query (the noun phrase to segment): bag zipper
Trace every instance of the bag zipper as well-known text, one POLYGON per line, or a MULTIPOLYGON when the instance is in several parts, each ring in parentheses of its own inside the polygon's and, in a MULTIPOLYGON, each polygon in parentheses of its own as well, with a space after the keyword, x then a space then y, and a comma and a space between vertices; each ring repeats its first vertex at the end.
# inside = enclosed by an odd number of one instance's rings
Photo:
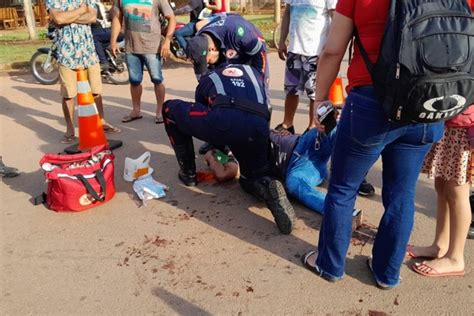
POLYGON ((399 120, 397 121, 401 120, 401 113, 403 109, 403 106, 399 106, 397 109, 396 116, 396 120, 399 120))
POLYGON ((404 26, 404 29, 411 27, 411 26, 427 19, 429 19, 433 17, 441 16, 445 17, 446 16, 458 17, 473 18, 472 16, 466 13, 459 12, 455 11, 447 11, 449 12, 443 11, 437 11, 430 14, 416 19, 410 22, 404 26))

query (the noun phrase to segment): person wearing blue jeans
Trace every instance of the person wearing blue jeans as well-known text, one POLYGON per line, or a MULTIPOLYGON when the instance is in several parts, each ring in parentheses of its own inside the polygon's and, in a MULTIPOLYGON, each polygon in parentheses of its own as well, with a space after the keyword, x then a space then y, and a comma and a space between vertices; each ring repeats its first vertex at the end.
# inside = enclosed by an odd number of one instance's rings
MULTIPOLYGON (((284 182, 287 193, 295 198, 311 210, 322 215, 324 211, 324 202, 326 194, 316 188, 319 185, 328 177, 328 163, 333 149, 336 136, 336 128, 327 135, 326 135, 313 128, 301 135, 294 135, 287 131, 283 131, 271 130, 270 137, 272 144, 272 148, 277 151, 273 156, 276 156, 275 163, 280 177, 284 182)), ((359 215, 360 211, 355 209, 354 216, 359 215)))
POLYGON ((112 53, 115 55, 119 50, 117 43, 117 39, 124 25, 125 49, 127 65, 129 73, 130 90, 132 105, 132 111, 121 119, 124 124, 142 118, 141 107, 141 99, 143 88, 141 83, 143 76, 144 64, 149 72, 151 81, 153 82, 156 101, 157 105, 155 115, 155 123, 159 124, 164 122, 162 115, 162 108, 165 97, 165 87, 161 70, 161 59, 165 59, 169 56, 171 42, 176 24, 176 19, 168 1, 164 0, 152 0, 148 1, 115 1, 113 12, 111 41, 110 45, 112 53), (162 37, 160 16, 163 16, 167 21, 166 34, 161 44, 159 39, 162 37))
POLYGON ((278 156, 276 164, 279 171, 280 176, 284 181, 287 192, 313 211, 322 214, 325 195, 326 194, 316 189, 316 186, 322 183, 327 177, 328 173, 327 166, 332 150, 336 133, 336 128, 328 135, 323 135, 319 136, 317 129, 310 129, 302 135, 294 135, 287 133, 272 130, 270 136, 273 146, 276 146, 278 150, 278 156))
MULTIPOLYGON (((301 258, 305 267, 329 281, 336 281, 344 277, 345 261, 351 238, 351 214, 355 202, 357 190, 367 172, 381 155, 383 176, 382 200, 385 211, 379 224, 372 251, 372 257, 368 257, 367 264, 377 286, 382 289, 391 289, 400 283, 400 270, 414 221, 414 203, 416 184, 425 155, 434 142, 438 141, 443 135, 443 123, 425 124, 413 124, 391 121, 385 113, 374 90, 371 77, 357 48, 348 69, 348 96, 339 123, 332 158, 332 166, 317 250, 309 252, 301 258)), ((328 99, 330 87, 337 75, 347 47, 356 28, 363 44, 372 60, 377 60, 388 12, 389 0, 339 0, 336 9, 329 36, 320 59, 316 82, 316 109, 328 99), (353 19, 357 15, 364 16, 357 19, 353 19)), ((324 131, 323 126, 315 116, 317 128, 324 131)))
POLYGON ((324 208, 325 212, 321 228, 316 264, 322 275, 332 280, 340 279, 344 276, 345 257, 350 243, 351 233, 351 214, 355 201, 357 189, 370 167, 382 156, 383 170, 382 174, 383 180, 382 198, 385 211, 380 223, 373 247, 372 269, 378 285, 392 287, 398 285, 400 269, 413 225, 415 189, 418 177, 425 155, 433 143, 441 138, 443 131, 443 124, 403 124, 389 121, 378 101, 372 87, 353 88, 347 99, 339 124, 332 160, 332 170, 324 208))
POLYGON ((175 35, 176 39, 179 43, 179 45, 183 49, 176 53, 181 55, 177 57, 185 57, 185 53, 187 46, 187 42, 185 38, 188 37, 192 37, 196 32, 196 24, 199 20, 200 12, 205 8, 203 0, 190 0, 188 4, 183 7, 178 9, 174 11, 175 15, 179 15, 189 13, 190 19, 189 23, 188 23, 183 27, 175 31, 175 35))

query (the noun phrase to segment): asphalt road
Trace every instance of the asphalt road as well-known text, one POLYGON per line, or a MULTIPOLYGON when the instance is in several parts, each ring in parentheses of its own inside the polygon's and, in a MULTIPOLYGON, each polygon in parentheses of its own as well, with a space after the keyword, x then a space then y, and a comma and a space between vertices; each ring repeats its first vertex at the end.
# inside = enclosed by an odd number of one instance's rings
MULTIPOLYGON (((280 235, 265 205, 240 191, 237 181, 223 185, 201 184, 194 188, 184 187, 177 179, 178 167, 163 127, 154 123, 154 97, 152 85, 145 78, 143 100, 143 119, 126 124, 119 122, 131 107, 128 86, 104 85, 104 98, 107 119, 122 129, 122 134, 110 138, 121 139, 125 145, 116 151, 116 196, 107 205, 80 213, 56 213, 31 203, 31 199, 46 188, 38 163, 43 154, 59 152, 65 147, 58 142, 65 131, 57 86, 38 85, 29 74, 13 74, 0 76, 0 153, 7 164, 19 168, 23 173, 17 178, 1 180, 0 189, 0 315, 42 314, 73 315, 120 314, 129 315, 157 314, 164 315, 263 315, 342 314, 346 315, 421 314, 471 315, 474 308, 473 282, 474 242, 468 240, 466 248, 467 276, 435 279, 420 276, 408 269, 412 262, 408 258, 402 269, 402 284, 394 290, 382 291, 376 288, 365 262, 371 251, 373 228, 368 228, 353 239, 347 259, 346 277, 338 283, 331 284, 304 269, 300 263, 300 256, 315 246, 322 217, 295 203, 297 222, 295 231, 289 236, 280 235), (136 158, 147 150, 151 152, 151 166, 155 169, 154 178, 170 186, 171 190, 166 198, 152 201, 145 207, 140 206, 131 185, 122 178, 124 157, 136 158)), ((421 174, 417 193, 415 225, 411 239, 412 244, 429 244, 434 235, 436 198, 432 182, 421 174)), ((190 66, 171 64, 164 71, 168 98, 192 99, 196 82, 190 66)), ((357 199, 357 207, 363 208, 366 227, 377 225, 382 214, 381 193, 381 165, 378 161, 367 177, 376 186, 376 197, 357 199)), ((284 65, 273 52, 270 56, 272 102, 274 106, 272 127, 282 120, 284 95, 282 89, 284 65)), ((296 117, 296 132, 303 132, 307 122, 307 102, 303 98, 296 117)), ((205 169, 203 161, 198 159, 198 169, 205 169)))

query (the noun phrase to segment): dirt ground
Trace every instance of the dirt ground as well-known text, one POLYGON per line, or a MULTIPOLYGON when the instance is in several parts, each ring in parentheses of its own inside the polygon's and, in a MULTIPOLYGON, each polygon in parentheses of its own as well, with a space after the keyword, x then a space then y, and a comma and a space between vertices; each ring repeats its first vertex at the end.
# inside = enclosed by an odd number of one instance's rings
MULTIPOLYGON (((315 246, 318 238, 321 217, 294 202, 298 219, 293 234, 286 236, 279 234, 271 215, 264 205, 241 191, 236 181, 222 185, 203 183, 194 188, 184 187, 177 179, 178 166, 162 125, 154 124, 154 98, 152 86, 147 77, 144 84, 143 105, 144 118, 127 124, 119 122, 131 107, 128 86, 103 85, 107 120, 124 130, 111 138, 123 140, 124 146, 116 151, 116 196, 106 205, 80 213, 57 213, 32 204, 32 198, 46 188, 38 163, 43 154, 61 152, 65 146, 59 143, 64 127, 57 86, 41 86, 29 74, 13 74, 0 76, 0 152, 6 164, 19 168, 23 173, 17 178, 1 180, 0 189, 0 315, 43 314, 76 315, 120 314, 127 315, 280 315, 325 314, 370 315, 398 314, 403 315, 439 314, 472 315, 474 308, 473 282, 474 242, 468 240, 466 248, 467 276, 435 279, 420 276, 408 269, 413 261, 407 259, 402 268, 402 284, 394 290, 382 291, 376 288, 365 262, 370 253, 374 228, 382 216, 380 160, 371 170, 367 178, 376 186, 376 197, 357 199, 357 207, 364 209, 365 232, 354 237, 347 256, 346 277, 336 284, 329 283, 306 270, 300 265, 300 256, 315 246), (122 179, 124 157, 136 158, 146 151, 151 151, 155 179, 170 186, 171 190, 166 198, 152 201, 145 207, 141 207, 130 184, 122 179)), ((436 198, 432 182, 421 174, 417 193, 415 225, 411 239, 412 244, 426 244, 432 241, 434 231, 436 198)), ((168 65, 164 72, 167 88, 167 98, 192 99, 196 82, 191 68, 186 65, 168 65)), ((270 57, 272 77, 271 94, 274 107, 272 126, 280 122, 283 115, 283 63, 274 52, 270 57)), ((308 111, 303 98, 296 117, 297 132, 304 132, 308 111)), ((198 158, 198 169, 205 169, 204 161, 198 158)))

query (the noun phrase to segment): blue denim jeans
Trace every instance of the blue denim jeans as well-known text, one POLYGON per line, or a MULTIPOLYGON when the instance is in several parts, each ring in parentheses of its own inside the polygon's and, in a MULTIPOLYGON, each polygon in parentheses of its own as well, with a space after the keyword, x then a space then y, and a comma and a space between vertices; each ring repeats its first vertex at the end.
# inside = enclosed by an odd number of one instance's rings
POLYGON ((392 287, 398 285, 401 265, 405 255, 406 248, 412 229, 414 217, 414 203, 416 184, 425 155, 432 145, 443 136, 444 123, 424 124, 404 124, 390 121, 382 110, 372 87, 361 87, 351 91, 347 99, 339 124, 332 159, 332 167, 329 186, 324 206, 324 214, 319 237, 317 265, 325 276, 336 279, 344 277, 345 260, 351 237, 352 213, 358 188, 371 166, 382 156, 383 180, 382 198, 385 211, 380 222, 372 250, 374 275, 377 281, 392 287))
POLYGON ((318 133, 317 129, 312 129, 300 137, 290 159, 287 170, 285 183, 287 192, 306 206, 313 211, 323 214, 323 207, 326 194, 317 190, 316 186, 322 183, 328 174, 327 165, 332 151, 336 133, 335 129, 327 136, 322 136, 319 142, 319 146, 315 146, 318 133))
POLYGON ((144 65, 146 66, 152 82, 157 85, 162 83, 163 79, 161 68, 161 58, 159 54, 142 54, 126 53, 126 60, 129 73, 129 80, 131 85, 140 85, 143 79, 143 70, 144 65))
POLYGON ((176 38, 180 45, 185 51, 187 47, 187 42, 184 37, 190 37, 194 35, 195 31, 195 22, 191 22, 189 23, 188 23, 183 27, 175 32, 175 34, 176 38))

